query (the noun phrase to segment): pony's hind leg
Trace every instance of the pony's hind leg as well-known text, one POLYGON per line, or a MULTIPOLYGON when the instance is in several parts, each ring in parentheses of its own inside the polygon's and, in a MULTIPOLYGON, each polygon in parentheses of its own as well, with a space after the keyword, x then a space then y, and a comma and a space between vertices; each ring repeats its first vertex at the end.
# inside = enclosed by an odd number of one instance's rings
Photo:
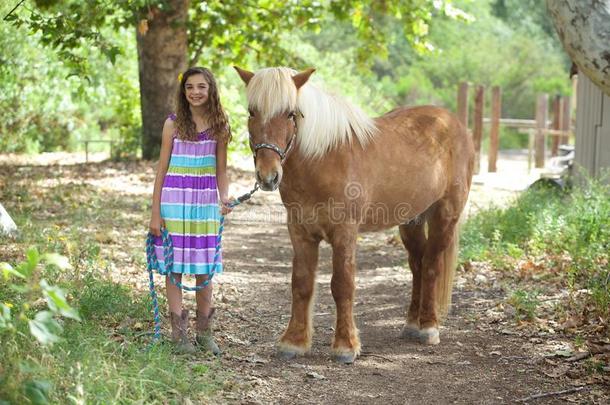
POLYGON ((419 324, 419 317, 421 294, 422 266, 422 261, 426 245, 425 222, 422 218, 417 218, 416 220, 399 226, 399 230, 402 241, 408 253, 408 262, 413 276, 411 301, 407 313, 406 323, 401 332, 401 338, 420 341, 419 324))
POLYGON ((434 345, 440 343, 439 332, 439 322, 441 317, 445 315, 448 310, 451 300, 451 293, 455 263, 455 256, 457 252, 457 225, 463 205, 457 204, 450 198, 443 198, 436 203, 428 218, 428 236, 424 255, 422 262, 421 298, 419 315, 420 339, 422 343, 434 345))
POLYGON ((292 279, 292 306, 291 317, 288 326, 278 344, 279 356, 287 360, 306 353, 311 348, 312 330, 312 308, 314 292, 315 275, 318 259, 318 251, 320 240, 305 233, 295 226, 289 225, 290 235, 294 251, 292 279))
POLYGON ((334 338, 332 344, 332 350, 336 361, 347 364, 353 363, 360 352, 361 345, 353 315, 353 307, 355 288, 355 280, 356 262, 355 258, 356 248, 357 228, 346 228, 334 229, 331 239, 331 243, 333 251, 332 261, 333 265, 333 272, 331 280, 331 291, 335 301, 337 314, 334 338))

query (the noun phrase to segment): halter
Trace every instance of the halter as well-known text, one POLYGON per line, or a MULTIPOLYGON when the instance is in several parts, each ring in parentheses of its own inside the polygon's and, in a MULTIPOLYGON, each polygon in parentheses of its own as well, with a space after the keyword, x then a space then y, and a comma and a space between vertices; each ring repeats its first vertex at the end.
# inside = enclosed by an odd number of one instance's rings
POLYGON ((296 118, 297 113, 303 118, 304 118, 303 112, 296 110, 298 111, 292 113, 292 118, 294 126, 294 131, 287 145, 285 150, 283 150, 278 146, 274 144, 270 143, 263 143, 253 144, 251 134, 249 139, 251 147, 253 151, 253 157, 256 165, 256 158, 257 152, 261 149, 268 149, 272 150, 277 153, 280 157, 282 166, 293 146, 294 142, 293 142, 297 134, 298 130, 296 118))

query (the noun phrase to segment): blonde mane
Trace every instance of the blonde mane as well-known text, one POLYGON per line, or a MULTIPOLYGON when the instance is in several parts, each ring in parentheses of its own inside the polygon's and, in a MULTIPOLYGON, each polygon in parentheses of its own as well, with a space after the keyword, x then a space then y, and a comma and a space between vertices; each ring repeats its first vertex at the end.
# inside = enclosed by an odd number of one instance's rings
POLYGON ((365 147, 371 140, 377 131, 374 121, 370 118, 360 109, 340 97, 327 93, 308 81, 298 91, 291 77, 298 72, 284 67, 262 69, 256 72, 248 84, 247 89, 247 98, 249 106, 255 108, 265 122, 279 113, 298 110, 304 115, 297 114, 298 133, 296 138, 297 146, 305 158, 317 158, 332 150, 345 142, 352 143, 353 136, 361 146, 365 147))

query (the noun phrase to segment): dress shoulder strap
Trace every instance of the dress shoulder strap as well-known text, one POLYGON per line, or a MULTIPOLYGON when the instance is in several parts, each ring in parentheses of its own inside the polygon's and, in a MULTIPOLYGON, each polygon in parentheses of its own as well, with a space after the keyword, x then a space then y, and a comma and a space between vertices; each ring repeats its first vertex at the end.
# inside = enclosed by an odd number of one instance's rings
MULTIPOLYGON (((175 122, 177 118, 175 113, 170 113, 167 118, 175 122)), ((175 129, 173 134, 172 135, 172 136, 175 140, 178 136, 178 134, 177 129, 175 129)))

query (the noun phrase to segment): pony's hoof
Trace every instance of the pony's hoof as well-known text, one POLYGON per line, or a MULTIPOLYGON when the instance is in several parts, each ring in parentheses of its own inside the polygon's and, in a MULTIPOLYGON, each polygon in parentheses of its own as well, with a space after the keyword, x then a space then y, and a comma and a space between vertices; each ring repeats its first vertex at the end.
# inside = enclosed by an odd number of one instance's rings
POLYGON ((439 332, 437 328, 433 327, 429 327, 431 328, 426 328, 419 331, 419 342, 423 344, 430 345, 438 345, 440 342, 439 332))
POLYGON ((339 363, 344 364, 353 364, 357 356, 353 353, 342 353, 340 354, 335 354, 334 356, 334 360, 339 363))
POLYGON ((406 324, 403 328, 400 334, 400 338, 412 341, 420 342, 420 332, 419 328, 415 325, 411 324, 406 324))
POLYGON ((282 360, 287 361, 295 359, 298 355, 299 354, 295 351, 285 350, 279 350, 277 353, 277 357, 282 360))

